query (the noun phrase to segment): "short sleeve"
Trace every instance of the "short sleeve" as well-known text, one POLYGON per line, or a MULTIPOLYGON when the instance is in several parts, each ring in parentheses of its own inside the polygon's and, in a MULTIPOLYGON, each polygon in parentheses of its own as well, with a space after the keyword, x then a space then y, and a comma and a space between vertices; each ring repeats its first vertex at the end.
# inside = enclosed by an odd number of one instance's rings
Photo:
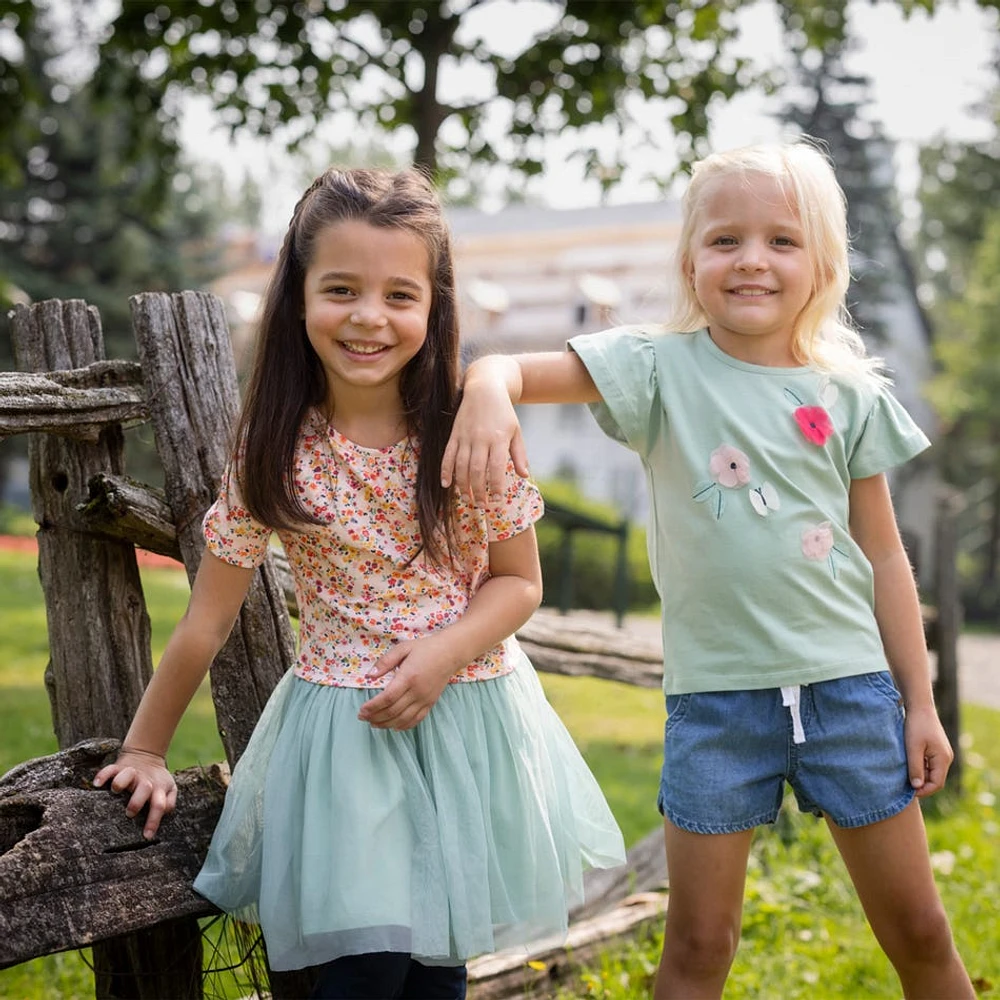
POLYGON ((602 401, 591 405, 591 411, 604 432, 643 456, 648 454, 656 438, 663 413, 658 386, 655 349, 648 333, 634 327, 623 327, 572 338, 567 344, 582 360, 602 397, 602 401))
POLYGON ((866 417, 848 460, 848 467, 852 480, 871 477, 908 461, 930 446, 930 441, 901 404, 887 390, 880 390, 866 417))
POLYGON ((536 485, 530 480, 522 477, 516 473, 512 461, 509 461, 506 472, 504 493, 503 497, 491 502, 486 509, 488 542, 504 541, 517 535, 524 531, 540 518, 544 512, 544 502, 536 485))
POLYGON ((222 561, 246 568, 254 568, 260 565, 266 557, 271 530, 254 519, 243 505, 236 481, 231 469, 227 469, 217 499, 207 512, 203 521, 203 532, 208 550, 222 561))

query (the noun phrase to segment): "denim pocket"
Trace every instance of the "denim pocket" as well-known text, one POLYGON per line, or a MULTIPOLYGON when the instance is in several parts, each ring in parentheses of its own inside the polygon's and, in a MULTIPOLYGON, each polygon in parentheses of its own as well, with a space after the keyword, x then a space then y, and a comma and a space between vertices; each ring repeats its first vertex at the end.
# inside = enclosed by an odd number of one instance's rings
POLYGON ((868 684, 873 690, 886 699, 895 707, 902 709, 902 697, 893 680, 891 673, 887 670, 868 673, 863 675, 868 684))
POLYGON ((692 695, 689 693, 678 695, 667 695, 666 702, 667 720, 665 726, 665 734, 671 733, 683 719, 687 712, 692 695))

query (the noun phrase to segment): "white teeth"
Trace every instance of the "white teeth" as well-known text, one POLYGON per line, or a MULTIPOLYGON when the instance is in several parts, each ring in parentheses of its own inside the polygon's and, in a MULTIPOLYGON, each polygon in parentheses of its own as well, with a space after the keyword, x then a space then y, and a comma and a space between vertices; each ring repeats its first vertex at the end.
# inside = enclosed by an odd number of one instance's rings
POLYGON ((748 297, 759 297, 771 294, 770 290, 764 289, 734 289, 733 292, 739 296, 748 297))
POLYGON ((384 345, 378 344, 371 344, 352 342, 343 342, 344 346, 353 353, 370 354, 378 353, 384 349, 384 345))

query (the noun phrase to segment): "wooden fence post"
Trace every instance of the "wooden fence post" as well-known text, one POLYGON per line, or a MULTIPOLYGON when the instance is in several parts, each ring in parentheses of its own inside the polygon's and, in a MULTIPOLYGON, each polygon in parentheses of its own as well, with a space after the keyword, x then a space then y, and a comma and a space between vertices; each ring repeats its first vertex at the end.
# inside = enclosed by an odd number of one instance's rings
MULTIPOLYGON (((174 517, 181 554, 190 579, 194 578, 204 547, 201 525, 204 513, 215 498, 230 453, 231 434, 239 406, 239 394, 229 332, 221 300, 206 292, 144 293, 130 299, 134 327, 159 457, 165 473, 165 492, 174 517)), ((256 575, 230 638, 212 663, 210 677, 219 730, 230 764, 236 766, 269 695, 295 657, 295 643, 287 611, 284 591, 269 555, 256 575)), ((269 974, 273 1000, 306 996, 311 992, 312 978, 308 971, 269 974)))
MULTIPOLYGON (((174 517, 181 555, 190 580, 195 576, 203 552, 202 517, 215 498, 229 457, 232 430, 240 401, 228 328, 220 299, 201 291, 175 294, 143 293, 130 299, 136 338, 157 449, 164 470, 166 498, 174 517)), ((269 557, 256 576, 231 637, 211 667, 211 683, 220 733, 230 764, 235 766, 273 688, 295 658, 295 645, 281 587, 269 557)))
MULTIPOLYGON (((121 426, 116 424, 78 440, 63 436, 34 434, 29 437, 30 470, 33 513, 38 526, 39 572, 46 603, 50 656, 45 681, 51 702, 54 728, 60 747, 67 748, 88 736, 123 737, 151 673, 150 630, 133 544, 122 541, 110 541, 89 535, 75 507, 87 499, 87 480, 99 473, 121 474, 124 470, 124 444, 121 426)), ((184 917, 162 932, 156 928, 94 944, 95 991, 98 998, 201 997, 201 936, 196 919, 184 917)), ((28 307, 18 306, 12 316, 14 349, 19 368, 31 372, 81 368, 105 358, 98 311, 79 300, 63 302, 51 300, 28 307)))

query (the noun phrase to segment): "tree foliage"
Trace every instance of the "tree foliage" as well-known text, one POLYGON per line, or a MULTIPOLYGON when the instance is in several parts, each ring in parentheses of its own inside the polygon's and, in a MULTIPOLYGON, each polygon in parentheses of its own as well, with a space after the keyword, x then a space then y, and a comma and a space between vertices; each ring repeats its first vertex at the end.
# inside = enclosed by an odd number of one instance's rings
POLYGON ((602 121, 627 124, 626 96, 633 93, 662 102, 684 153, 691 155, 706 134, 708 110, 715 95, 730 96, 751 79, 741 61, 722 57, 722 49, 735 32, 734 14, 742 0, 674 0, 618 0, 610 5, 582 0, 549 0, 552 24, 518 54, 505 53, 474 33, 470 16, 485 0, 431 4, 417 0, 330 0, 312 3, 226 0, 201 7, 182 0, 135 0, 124 5, 101 49, 100 75, 113 86, 115 74, 140 74, 144 85, 136 100, 150 101, 170 119, 178 108, 168 100, 178 87, 209 95, 229 125, 268 135, 289 125, 292 141, 309 134, 330 111, 351 110, 362 128, 405 129, 413 135, 413 160, 434 170, 459 171, 473 161, 494 162, 501 157, 515 170, 529 175, 542 169, 541 139, 602 121), (472 67, 487 78, 496 101, 457 92, 454 71, 472 67), (504 107, 509 127, 500 147, 484 124, 487 106, 496 114, 498 100, 504 107))
MULTIPOLYGON (((20 69, 27 97, 5 150, 10 167, 0 195, 0 306, 9 305, 10 299, 83 298, 99 307, 108 341, 119 354, 133 350, 127 298, 139 290, 170 290, 202 284, 211 272, 207 238, 217 221, 213 213, 221 202, 222 181, 219 175, 199 177, 197 184, 172 156, 165 161, 148 148, 139 156, 134 155, 124 116, 101 113, 92 81, 71 89, 53 73, 60 54, 51 23, 37 12, 30 17, 20 69)), ((10 349, 0 312, 0 363, 9 366, 10 349)))

